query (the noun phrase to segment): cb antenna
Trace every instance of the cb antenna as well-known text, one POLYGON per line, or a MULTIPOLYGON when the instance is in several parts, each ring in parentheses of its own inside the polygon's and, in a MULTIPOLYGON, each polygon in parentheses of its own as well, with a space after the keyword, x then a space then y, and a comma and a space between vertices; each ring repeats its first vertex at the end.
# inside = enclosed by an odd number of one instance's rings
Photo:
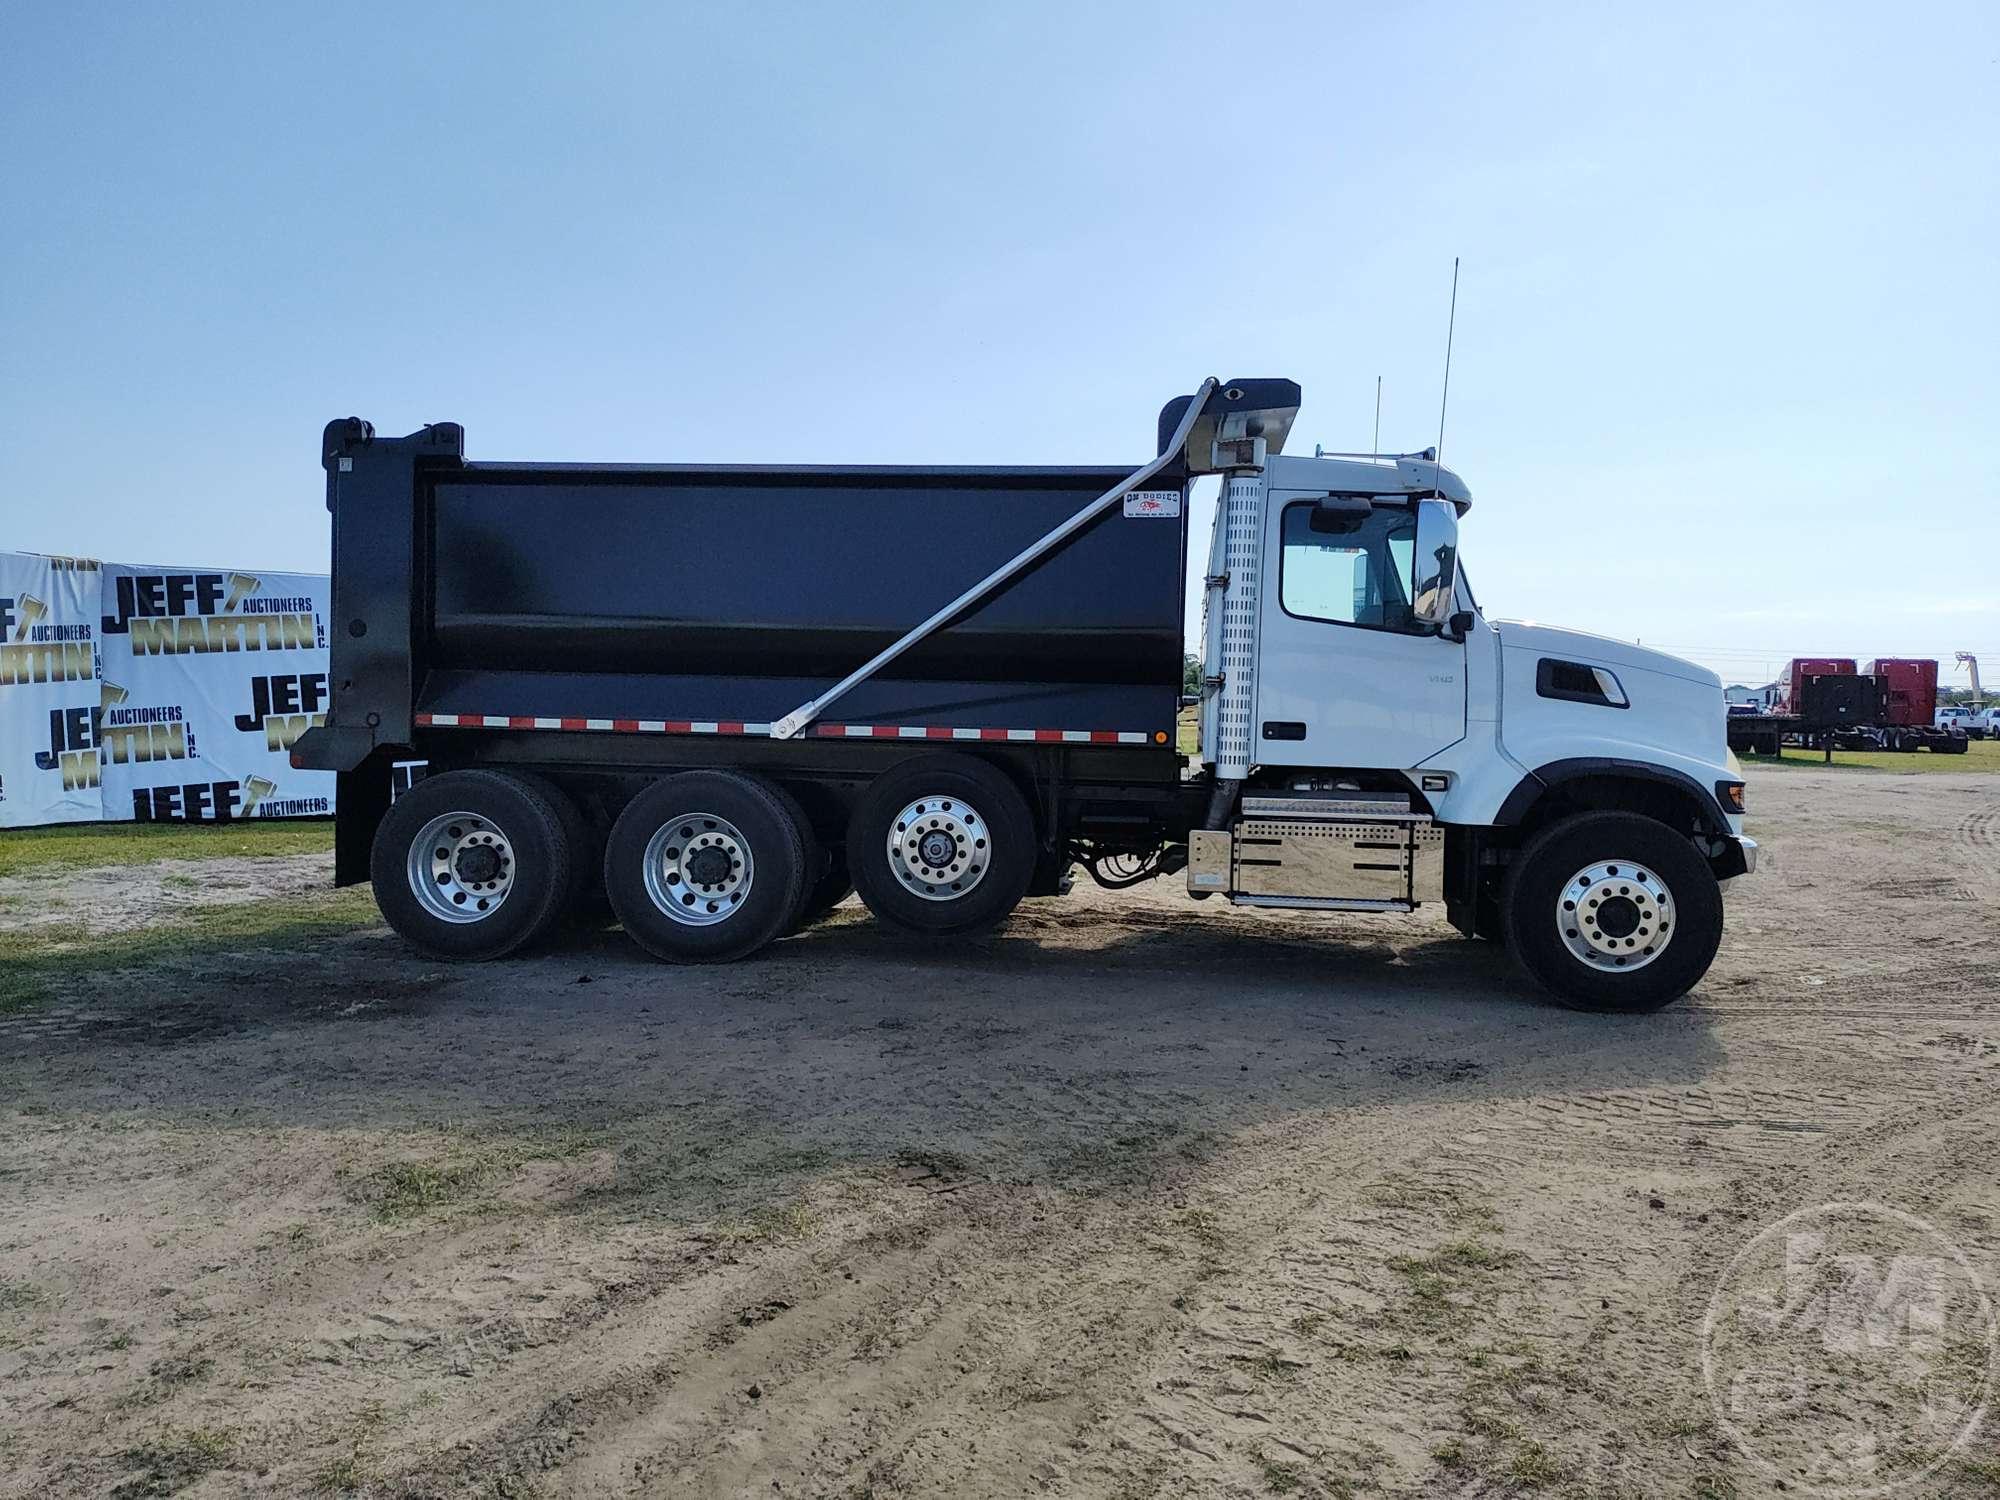
POLYGON ((1443 382, 1441 393, 1439 435, 1434 458, 1434 488, 1437 484, 1440 476, 1448 398, 1452 350, 1455 332, 1455 313, 1456 297, 1459 275, 1459 258, 1454 256, 1454 261, 1443 382))
POLYGON ((1382 396, 1382 376, 1378 373, 1375 406, 1374 430, 1370 450, 1372 454, 1380 454, 1379 434, 1382 396))

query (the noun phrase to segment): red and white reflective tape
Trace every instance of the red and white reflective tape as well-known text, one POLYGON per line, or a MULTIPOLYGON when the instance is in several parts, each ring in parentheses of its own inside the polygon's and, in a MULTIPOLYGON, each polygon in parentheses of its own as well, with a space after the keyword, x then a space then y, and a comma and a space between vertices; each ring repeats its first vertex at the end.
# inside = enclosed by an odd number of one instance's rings
POLYGON ((819 724, 811 732, 820 737, 962 741, 1145 745, 1153 741, 1145 732, 1036 729, 1013 729, 924 726, 819 724))
MULTIPOLYGON (((1137 731, 984 728, 969 727, 890 725, 818 724, 810 732, 816 737, 830 738, 1117 745, 1166 744, 1168 737, 1137 731)), ((417 713, 413 721, 420 727, 559 730, 632 733, 767 736, 771 730, 768 722, 656 720, 636 719, 417 713)))
POLYGON ((419 727, 526 729, 671 734, 769 735, 770 724, 739 721, 694 721, 599 718, 417 713, 413 720, 419 727))

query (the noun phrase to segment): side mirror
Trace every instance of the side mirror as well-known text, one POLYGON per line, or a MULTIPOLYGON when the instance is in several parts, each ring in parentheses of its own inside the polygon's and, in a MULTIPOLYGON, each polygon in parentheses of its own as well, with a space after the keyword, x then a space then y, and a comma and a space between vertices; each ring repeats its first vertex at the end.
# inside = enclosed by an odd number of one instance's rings
POLYGON ((1458 521, 1456 509, 1449 501, 1427 499, 1418 502, 1413 562, 1412 598, 1414 614, 1419 622, 1441 630, 1449 624, 1455 609, 1457 566, 1456 556, 1458 521))
POLYGON ((1467 610, 1452 614, 1446 630, 1454 638, 1462 642, 1468 638, 1477 621, 1477 615, 1472 611, 1467 610))

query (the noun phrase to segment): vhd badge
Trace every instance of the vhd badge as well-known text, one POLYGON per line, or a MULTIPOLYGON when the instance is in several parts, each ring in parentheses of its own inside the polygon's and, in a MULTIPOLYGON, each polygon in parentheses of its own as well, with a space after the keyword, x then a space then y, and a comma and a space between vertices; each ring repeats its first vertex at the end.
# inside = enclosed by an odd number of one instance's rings
POLYGON ((1784 1485, 1804 1493, 1853 1500, 1901 1493, 1945 1473, 1982 1428, 1995 1390, 1996 1317, 1982 1280, 1964 1251, 1923 1219, 1878 1204, 1837 1202, 1797 1212, 1762 1232, 1739 1253, 1716 1288, 1703 1327, 1703 1372, 1719 1423, 1747 1458, 1784 1485))
POLYGON ((1180 490, 1135 490, 1124 493, 1123 512, 1125 517, 1152 518, 1177 518, 1181 515, 1182 495, 1180 490))

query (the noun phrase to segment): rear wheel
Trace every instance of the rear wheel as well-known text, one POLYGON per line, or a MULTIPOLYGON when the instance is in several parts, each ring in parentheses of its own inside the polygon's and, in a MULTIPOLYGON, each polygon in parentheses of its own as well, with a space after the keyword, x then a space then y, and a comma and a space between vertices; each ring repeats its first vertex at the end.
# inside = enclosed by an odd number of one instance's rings
POLYGON ((792 930, 801 930, 823 919, 855 889, 848 869, 844 847, 823 849, 821 872, 816 880, 806 885, 802 898, 801 910, 792 930))
POLYGON ((572 890, 571 845, 562 814, 536 780, 481 769, 425 777, 396 799, 378 827, 371 854, 371 876, 377 903, 389 925, 416 948, 438 958, 478 961, 501 957, 540 937, 561 912, 572 890))
POLYGON ((626 932, 653 956, 679 962, 718 962, 743 957, 780 935, 797 913, 806 867, 806 830, 787 797, 754 778, 730 772, 696 771, 664 778, 634 798, 617 820, 606 843, 604 878, 606 893, 626 932))
POLYGON ((579 927, 604 925, 610 914, 601 887, 603 833, 579 807, 577 800, 549 779, 533 773, 509 772, 539 789, 559 816, 570 851, 571 880, 565 895, 560 918, 579 927))
POLYGON ((965 934, 989 928, 1010 914, 1025 894, 1036 860, 1034 824, 1023 796, 1003 774, 981 761, 961 754, 920 757, 891 769, 863 791, 850 820, 845 851, 855 887, 879 921, 906 932, 931 935, 965 934))
POLYGON ((1648 818, 1620 811, 1579 814, 1555 823, 1534 837, 1510 866, 1503 902, 1508 946, 1525 968, 1570 1006, 1594 1011, 1649 1011, 1685 994, 1706 972, 1720 943, 1723 908, 1719 885, 1711 869, 1686 837, 1648 818))

